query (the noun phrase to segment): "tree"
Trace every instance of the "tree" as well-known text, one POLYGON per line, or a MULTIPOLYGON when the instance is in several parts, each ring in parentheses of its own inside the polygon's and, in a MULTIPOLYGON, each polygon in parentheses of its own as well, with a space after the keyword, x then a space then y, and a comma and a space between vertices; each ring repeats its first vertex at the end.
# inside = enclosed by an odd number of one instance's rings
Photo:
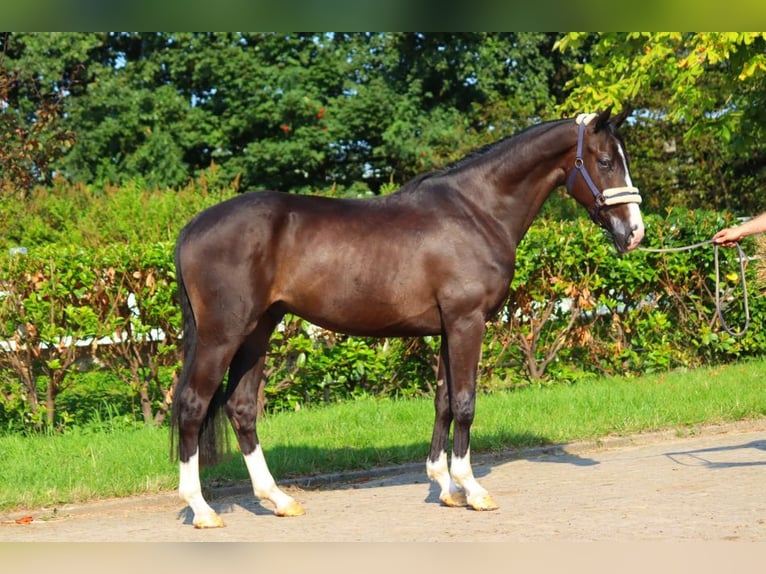
POLYGON ((422 171, 438 168, 477 147, 550 116, 570 55, 552 50, 556 35, 536 33, 485 34, 359 33, 71 33, 19 34, 6 34, 6 63, 33 76, 35 90, 58 97, 60 123, 78 139, 48 170, 74 182, 99 184, 141 180, 150 188, 178 187, 216 164, 221 177, 240 178, 242 188, 270 188, 293 191, 328 190, 378 193, 385 183, 400 183, 422 171))
POLYGON ((380 73, 369 82, 374 89, 364 94, 359 104, 379 110, 385 103, 379 141, 372 140, 373 155, 370 162, 381 176, 380 183, 393 177, 402 181, 420 172, 440 167, 463 156, 477 147, 511 134, 551 114, 554 103, 550 95, 548 81, 553 67, 550 57, 552 40, 548 35, 533 33, 489 34, 485 33, 429 34, 401 33, 374 38, 384 44, 373 61, 380 73), (383 98, 375 82, 381 80, 388 95, 383 98))
MULTIPOLYGON (((50 65, 33 65, 19 54, 18 45, 10 33, 0 33, 0 194, 14 193, 23 197, 37 184, 50 184, 52 176, 52 166, 74 143, 74 134, 62 117, 63 98, 65 93, 77 80, 77 70, 64 62, 55 82, 39 80, 51 72, 50 65)), ((70 46, 60 48, 70 54, 73 50, 70 46)), ((34 47, 34 41, 30 38, 30 44, 34 47)))
POLYGON ((556 44, 559 50, 568 51, 588 40, 593 47, 588 56, 576 66, 577 72, 569 84, 573 94, 561 108, 570 112, 582 106, 630 105, 636 108, 635 122, 664 132, 663 147, 679 159, 666 172, 672 173, 676 186, 693 195, 686 205, 731 209, 745 212, 763 209, 759 190, 766 181, 766 121, 766 33, 611 33, 599 34, 569 33, 556 44))

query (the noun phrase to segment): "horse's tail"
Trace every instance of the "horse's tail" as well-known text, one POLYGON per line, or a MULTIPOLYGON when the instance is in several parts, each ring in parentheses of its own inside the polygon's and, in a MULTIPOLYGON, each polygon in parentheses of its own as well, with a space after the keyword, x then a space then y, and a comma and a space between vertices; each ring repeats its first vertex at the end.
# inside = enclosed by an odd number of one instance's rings
MULTIPOLYGON (((185 286, 180 258, 180 252, 186 233, 184 228, 179 235, 174 254, 178 299, 182 315, 183 365, 173 395, 170 431, 170 452, 171 460, 183 459, 182 440, 180 436, 180 422, 185 390, 189 384, 191 372, 195 360, 197 345, 197 328, 196 321, 189 297, 185 286)), ((198 438, 199 459, 201 464, 213 464, 218 462, 221 453, 228 444, 226 437, 225 418, 220 416, 225 399, 223 386, 219 385, 206 413, 198 438)), ((187 453, 188 457, 194 453, 187 453)))

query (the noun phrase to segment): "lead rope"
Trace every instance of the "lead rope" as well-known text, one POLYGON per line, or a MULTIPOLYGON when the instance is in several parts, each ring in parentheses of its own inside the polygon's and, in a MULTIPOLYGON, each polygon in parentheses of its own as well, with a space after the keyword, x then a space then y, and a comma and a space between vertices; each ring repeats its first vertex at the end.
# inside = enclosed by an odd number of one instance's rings
POLYGON ((728 326, 723 315, 720 290, 719 244, 714 243, 712 239, 708 239, 691 245, 671 248, 645 248, 639 247, 638 250, 647 252, 662 253, 686 251, 712 243, 714 245, 715 285, 716 310, 717 316, 724 330, 730 335, 734 337, 743 336, 749 327, 750 321, 747 286, 746 281, 744 264, 746 257, 743 250, 738 242, 734 242, 738 252, 741 282, 743 290, 743 300, 745 315, 745 324, 741 331, 736 332, 728 326))

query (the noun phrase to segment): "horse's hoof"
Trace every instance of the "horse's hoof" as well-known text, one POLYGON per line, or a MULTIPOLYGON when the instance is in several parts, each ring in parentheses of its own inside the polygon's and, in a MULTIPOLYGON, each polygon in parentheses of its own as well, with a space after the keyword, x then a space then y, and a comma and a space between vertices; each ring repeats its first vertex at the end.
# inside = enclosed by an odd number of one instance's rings
POLYGON ((286 506, 282 508, 278 508, 275 512, 276 515, 282 517, 288 517, 301 516, 305 514, 305 511, 301 504, 294 500, 286 506))
POLYGON ((497 510, 499 507, 494 500, 490 494, 486 493, 485 494, 475 497, 468 501, 471 508, 478 511, 488 511, 497 510))
POLYGON ((440 498, 442 504, 448 507, 464 507, 468 504, 465 493, 462 491, 458 490, 447 494, 443 494, 440 498))
POLYGON ((213 514, 206 515, 194 518, 193 524, 194 528, 201 529, 218 528, 225 527, 225 524, 221 517, 217 514, 213 513, 213 514))

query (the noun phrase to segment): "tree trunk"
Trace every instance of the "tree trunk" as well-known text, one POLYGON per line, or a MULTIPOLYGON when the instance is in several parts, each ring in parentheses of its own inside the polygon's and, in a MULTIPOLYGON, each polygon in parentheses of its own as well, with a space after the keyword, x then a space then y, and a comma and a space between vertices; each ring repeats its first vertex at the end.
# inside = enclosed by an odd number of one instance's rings
POLYGON ((49 429, 54 429, 55 411, 55 403, 58 387, 57 377, 54 373, 50 373, 46 393, 46 410, 47 424, 49 429))

